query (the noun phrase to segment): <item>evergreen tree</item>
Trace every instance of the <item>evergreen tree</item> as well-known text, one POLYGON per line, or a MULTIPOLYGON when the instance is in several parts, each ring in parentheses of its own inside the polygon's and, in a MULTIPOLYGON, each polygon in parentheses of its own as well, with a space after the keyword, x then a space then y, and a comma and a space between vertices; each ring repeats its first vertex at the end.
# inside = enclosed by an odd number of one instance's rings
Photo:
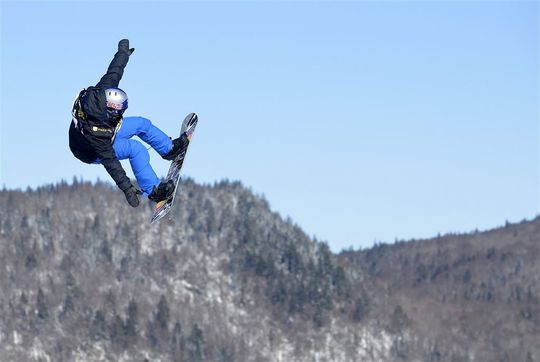
POLYGON ((156 322, 158 326, 161 330, 166 330, 168 329, 169 319, 169 315, 170 313, 168 303, 165 296, 163 295, 162 295, 158 304, 156 318, 156 322))
POLYGON ((121 317, 117 313, 114 317, 112 322, 109 328, 109 334, 110 338, 113 343, 119 343, 122 339, 125 328, 124 322, 121 317))
POLYGON ((128 306, 127 313, 127 320, 126 320, 124 333, 127 337, 128 336, 132 337, 137 335, 138 312, 138 307, 137 303, 133 300, 131 300, 128 306))
POLYGON ((161 271, 165 274, 170 274, 174 273, 176 269, 175 266, 174 261, 173 263, 167 255, 168 254, 164 254, 161 259, 161 271))
POLYGON ((62 306, 62 309, 60 313, 60 317, 62 317, 62 318, 69 313, 74 310, 74 303, 72 294, 68 292, 68 293, 64 299, 62 306))
POLYGON ((359 297, 361 298, 357 298, 354 307, 352 314, 352 320, 356 322, 360 322, 366 315, 367 313, 367 309, 368 305, 367 304, 367 300, 363 297, 359 297))
POLYGON ((177 320, 173 328, 171 339, 171 353, 174 361, 182 361, 184 358, 185 343, 185 339, 181 325, 177 320))
POLYGON ((99 258, 102 262, 111 263, 112 263, 113 256, 113 252, 107 240, 104 240, 101 244, 99 252, 99 258))
POLYGON ((198 325, 195 323, 192 328, 191 334, 187 337, 187 348, 189 355, 190 360, 197 362, 204 361, 206 358, 206 341, 205 343, 203 332, 198 325))
POLYGON ((219 348, 217 357, 217 361, 220 362, 233 362, 235 361, 234 354, 234 350, 231 349, 225 346, 219 348))
POLYGON ((151 348, 156 348, 158 345, 158 340, 156 332, 155 323, 151 322, 153 321, 148 320, 147 322, 146 329, 146 337, 149 344, 151 348))
POLYGON ((25 266, 28 272, 34 269, 37 265, 37 260, 35 255, 32 251, 31 253, 27 255, 25 262, 25 266))
POLYGON ((103 339, 107 337, 107 326, 105 313, 101 310, 97 310, 94 315, 93 322, 92 320, 91 333, 90 331, 91 337, 95 340, 99 340, 103 339))
POLYGON ((48 305, 47 300, 42 289, 40 288, 39 288, 36 302, 37 314, 40 319, 45 320, 49 318, 48 305))
POLYGON ((292 242, 288 243, 282 256, 281 261, 284 262, 287 267, 288 272, 294 274, 298 273, 301 270, 302 264, 301 258, 296 247, 292 242))

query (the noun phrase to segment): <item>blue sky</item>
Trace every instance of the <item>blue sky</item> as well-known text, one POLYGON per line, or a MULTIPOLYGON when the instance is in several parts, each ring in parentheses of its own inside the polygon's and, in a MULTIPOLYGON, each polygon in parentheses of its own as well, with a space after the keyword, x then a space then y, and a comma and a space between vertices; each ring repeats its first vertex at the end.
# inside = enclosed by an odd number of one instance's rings
MULTIPOLYGON (((122 38, 127 37, 135 48, 121 84, 131 98, 128 114, 146 116, 170 135, 176 135, 185 113, 198 112, 201 121, 185 164, 185 173, 199 182, 209 183, 226 178, 240 181, 268 199, 273 209, 297 222, 306 232, 328 242, 334 251, 347 247, 368 247, 375 241, 428 237, 441 233, 486 229, 540 214, 539 83, 539 2, 415 2, 371 2, 1 2, 0 184, 10 188, 26 188, 80 176, 86 180, 109 179, 103 167, 82 164, 69 153, 67 136, 71 103, 78 90, 99 81, 122 38)), ((152 151, 152 162, 159 175, 164 175, 169 165, 152 151)))

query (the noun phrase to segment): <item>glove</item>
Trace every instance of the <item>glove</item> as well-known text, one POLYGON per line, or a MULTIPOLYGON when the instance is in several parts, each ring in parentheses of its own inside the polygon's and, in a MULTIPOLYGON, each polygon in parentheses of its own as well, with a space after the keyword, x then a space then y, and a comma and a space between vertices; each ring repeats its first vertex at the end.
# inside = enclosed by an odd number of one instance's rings
POLYGON ((127 200, 130 205, 130 206, 135 207, 139 206, 139 199, 138 195, 143 193, 141 191, 136 189, 135 187, 131 186, 131 187, 125 190, 124 193, 127 200))
POLYGON ((129 48, 129 40, 127 39, 122 39, 118 44, 118 51, 126 53, 128 56, 132 54, 133 53, 135 49, 133 48, 129 48))

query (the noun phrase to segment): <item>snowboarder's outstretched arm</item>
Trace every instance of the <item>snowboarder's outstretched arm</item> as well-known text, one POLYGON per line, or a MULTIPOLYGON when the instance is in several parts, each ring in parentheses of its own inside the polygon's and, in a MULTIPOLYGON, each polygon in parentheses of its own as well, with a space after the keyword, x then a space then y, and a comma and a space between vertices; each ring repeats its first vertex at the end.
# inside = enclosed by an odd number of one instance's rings
MULTIPOLYGON (((93 143, 101 163, 120 189, 126 194, 126 197, 131 206, 137 206, 139 202, 136 196, 135 190, 115 154, 110 141, 110 135, 104 135, 104 138, 96 137, 93 143)), ((124 69, 128 63, 129 57, 133 52, 134 48, 129 48, 129 39, 121 39, 118 44, 118 49, 105 74, 96 85, 97 88, 106 89, 112 87, 118 87, 120 81, 123 75, 124 69)))
POLYGON ((105 75, 99 81, 96 86, 104 89, 112 87, 118 87, 120 81, 123 75, 124 69, 126 66, 130 56, 133 52, 135 48, 129 48, 129 39, 122 39, 118 45, 118 50, 115 55, 109 66, 105 75))
POLYGON ((96 153, 100 162, 118 186, 126 195, 126 197, 131 206, 138 206, 138 200, 135 189, 132 185, 116 155, 112 145, 115 131, 114 127, 111 127, 106 107, 105 89, 118 86, 130 56, 135 49, 129 47, 129 40, 123 38, 118 44, 118 49, 105 74, 95 87, 89 87, 84 97, 81 101, 86 114, 93 122, 86 125, 85 130, 86 139, 96 153))

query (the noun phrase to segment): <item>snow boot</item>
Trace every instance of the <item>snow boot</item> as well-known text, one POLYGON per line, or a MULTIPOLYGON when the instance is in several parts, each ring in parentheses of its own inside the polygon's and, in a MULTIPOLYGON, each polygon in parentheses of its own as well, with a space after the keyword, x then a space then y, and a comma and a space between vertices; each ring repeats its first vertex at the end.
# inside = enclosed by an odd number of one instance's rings
POLYGON ((157 203, 164 200, 168 199, 173 193, 175 189, 175 183, 171 180, 166 181, 168 182, 161 182, 158 186, 154 186, 152 191, 148 196, 149 199, 157 203))
POLYGON ((182 133, 180 137, 172 141, 173 145, 172 148, 166 155, 162 156, 163 159, 171 161, 175 159, 181 152, 181 151, 185 150, 189 142, 189 141, 185 132, 183 133, 182 133))

